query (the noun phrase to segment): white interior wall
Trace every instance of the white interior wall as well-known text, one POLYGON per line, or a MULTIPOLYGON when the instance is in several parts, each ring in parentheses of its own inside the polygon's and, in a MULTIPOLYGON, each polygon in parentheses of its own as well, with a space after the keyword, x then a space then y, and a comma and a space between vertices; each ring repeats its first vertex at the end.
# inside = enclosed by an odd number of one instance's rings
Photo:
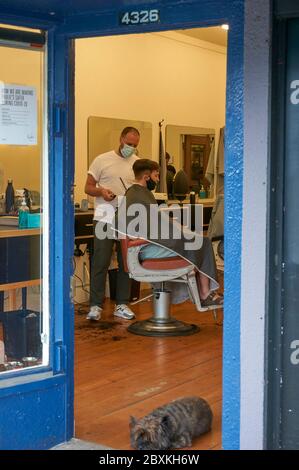
POLYGON ((38 121, 37 125, 38 137, 38 141, 37 145, 0 145, 0 194, 5 192, 8 178, 13 178, 14 189, 20 189, 25 187, 29 189, 40 191, 41 179, 41 161, 41 145, 42 139, 40 123, 42 110, 41 105, 41 87, 43 79, 43 52, 6 47, 0 47, 0 63, 2 64, 0 72, 0 81, 7 84, 34 86, 36 89, 38 109, 38 121))
MULTIPOLYGON (((158 151, 159 121, 164 118, 164 129, 167 124, 191 127, 197 127, 217 130, 224 125, 225 117, 226 55, 226 48, 172 32, 81 39, 76 41, 75 112, 75 143, 76 155, 75 178, 75 200, 79 201, 85 197, 84 191, 87 169, 87 122, 89 116, 97 116, 145 121, 151 122, 153 127, 152 158, 158 160, 158 151)), ((180 163, 174 159, 174 165, 178 168, 180 163)))

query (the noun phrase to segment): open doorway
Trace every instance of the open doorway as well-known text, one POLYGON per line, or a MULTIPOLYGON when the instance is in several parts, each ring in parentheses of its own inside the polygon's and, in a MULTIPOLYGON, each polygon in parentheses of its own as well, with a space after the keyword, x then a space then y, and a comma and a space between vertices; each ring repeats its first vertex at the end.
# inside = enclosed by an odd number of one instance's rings
MULTIPOLYGON (((182 396, 200 395, 210 403, 214 416, 213 431, 193 441, 193 449, 221 448, 222 366, 222 311, 218 311, 216 321, 211 312, 198 313, 191 301, 172 307, 176 317, 200 326, 201 331, 193 336, 167 338, 147 337, 133 335, 127 331, 128 321, 113 318, 113 302, 108 297, 112 292, 107 280, 107 297, 101 321, 91 323, 86 320, 89 296, 89 248, 93 238, 87 226, 92 226, 92 201, 87 205, 84 188, 88 167, 95 156, 115 147, 120 129, 118 121, 130 122, 144 132, 139 154, 157 161, 159 154, 159 122, 164 119, 164 147, 170 156, 170 163, 177 171, 184 168, 183 143, 185 136, 207 140, 212 158, 213 180, 205 180, 208 163, 205 157, 199 189, 203 184, 207 194, 202 199, 206 216, 210 214, 217 197, 218 164, 217 159, 220 130, 225 124, 226 52, 227 32, 220 27, 76 40, 75 111, 75 141, 76 147, 75 200, 82 212, 76 218, 77 229, 74 284, 76 356, 75 367, 75 437, 100 443, 116 449, 130 449, 129 422, 130 416, 143 417, 157 407, 182 396), (103 138, 98 137, 103 130, 103 138)), ((132 307, 138 319, 148 317, 152 310, 151 302, 144 302, 132 307)), ((201 149, 195 148, 190 153, 190 175, 191 164, 201 160, 201 149)), ((140 285, 141 297, 148 293, 149 285, 140 285)), ((223 280, 220 273, 220 284, 223 289, 223 280)), ((110 268, 115 269, 114 259, 110 268)), ((140 293, 132 293, 132 299, 140 293)))

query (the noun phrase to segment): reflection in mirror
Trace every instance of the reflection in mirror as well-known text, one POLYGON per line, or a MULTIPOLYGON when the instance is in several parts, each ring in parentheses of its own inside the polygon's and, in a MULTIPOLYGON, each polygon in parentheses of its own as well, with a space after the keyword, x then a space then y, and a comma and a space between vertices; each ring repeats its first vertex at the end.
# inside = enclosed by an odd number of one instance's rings
POLYGON ((130 126, 137 128, 140 133, 140 141, 138 147, 138 156, 145 158, 151 158, 152 150, 152 124, 149 122, 101 117, 95 116, 88 117, 88 157, 87 168, 89 168, 93 160, 100 154, 113 150, 117 150, 119 147, 120 134, 125 127, 130 126))
POLYGON ((216 170, 216 166, 214 146, 215 136, 215 129, 210 129, 184 126, 166 125, 166 146, 168 171, 167 174, 168 187, 169 193, 171 186, 171 171, 173 174, 173 167, 176 171, 183 169, 186 173, 188 177, 189 191, 195 191, 200 198, 213 199, 215 195, 216 177, 215 179, 216 170))

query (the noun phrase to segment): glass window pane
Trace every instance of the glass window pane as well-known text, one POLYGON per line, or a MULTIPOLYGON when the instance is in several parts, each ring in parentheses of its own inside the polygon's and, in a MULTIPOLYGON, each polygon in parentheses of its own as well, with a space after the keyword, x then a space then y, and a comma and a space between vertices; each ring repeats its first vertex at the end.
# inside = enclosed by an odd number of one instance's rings
POLYGON ((6 65, 0 69, 0 371, 22 369, 48 363, 48 348, 40 339, 47 337, 41 333, 48 330, 48 321, 44 316, 42 288, 43 269, 42 256, 44 240, 43 229, 44 184, 45 151, 44 144, 46 137, 44 132, 46 115, 44 89, 44 51, 42 47, 18 47, 8 44, 3 45, 0 40, 0 63, 6 65))

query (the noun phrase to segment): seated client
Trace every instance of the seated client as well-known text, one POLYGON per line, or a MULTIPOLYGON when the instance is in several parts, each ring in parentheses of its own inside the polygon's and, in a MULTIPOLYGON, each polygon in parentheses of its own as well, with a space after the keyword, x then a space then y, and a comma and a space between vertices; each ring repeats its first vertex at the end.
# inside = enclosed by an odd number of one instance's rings
POLYGON ((217 279, 217 272, 212 244, 210 240, 188 229, 170 217, 168 211, 159 211, 156 201, 152 192, 159 180, 159 165, 154 161, 147 159, 137 159, 133 166, 135 182, 127 191, 119 207, 116 217, 117 230, 124 232, 129 236, 144 238, 152 242, 151 244, 144 246, 140 252, 140 259, 173 257, 178 255, 191 262, 197 270, 197 283, 202 307, 220 306, 223 302, 223 297, 214 293, 219 286, 217 279), (163 223, 169 224, 166 231, 162 229, 163 223), (135 217, 139 210, 139 218, 135 217))

